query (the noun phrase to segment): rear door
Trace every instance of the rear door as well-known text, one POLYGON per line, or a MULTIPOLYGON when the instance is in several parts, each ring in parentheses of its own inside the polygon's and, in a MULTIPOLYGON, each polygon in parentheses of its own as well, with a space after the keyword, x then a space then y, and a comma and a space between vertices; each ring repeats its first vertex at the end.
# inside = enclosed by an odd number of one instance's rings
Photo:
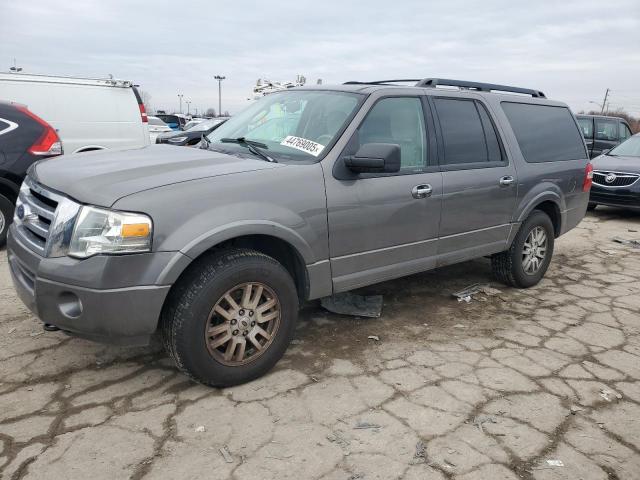
POLYGON ((590 157, 595 156, 592 154, 594 145, 594 121, 593 117, 584 117, 578 116, 577 121, 586 144, 588 152, 590 157))
POLYGON ((436 117, 436 129, 438 137, 438 151, 443 180, 442 210, 438 246, 438 265, 445 265, 503 250, 509 234, 517 193, 517 181, 515 166, 509 163, 499 133, 486 105, 480 98, 462 97, 432 96, 430 102, 436 117))
POLYGON ((593 157, 600 155, 603 151, 612 149, 614 147, 619 143, 619 120, 615 118, 596 117, 595 122, 594 141, 592 153, 593 157))

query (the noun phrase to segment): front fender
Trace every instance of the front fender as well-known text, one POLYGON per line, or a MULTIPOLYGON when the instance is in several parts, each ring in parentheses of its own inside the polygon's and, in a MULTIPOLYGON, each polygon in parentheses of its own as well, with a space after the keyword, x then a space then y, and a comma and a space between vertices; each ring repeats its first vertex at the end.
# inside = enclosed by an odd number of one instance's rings
POLYGON ((181 252, 191 258, 195 258, 215 246, 221 243, 231 239, 249 235, 265 235, 278 238, 290 244, 296 250, 307 265, 316 262, 311 248, 305 240, 300 235, 290 228, 271 221, 255 221, 240 221, 220 226, 206 232, 193 240, 184 247, 181 252))

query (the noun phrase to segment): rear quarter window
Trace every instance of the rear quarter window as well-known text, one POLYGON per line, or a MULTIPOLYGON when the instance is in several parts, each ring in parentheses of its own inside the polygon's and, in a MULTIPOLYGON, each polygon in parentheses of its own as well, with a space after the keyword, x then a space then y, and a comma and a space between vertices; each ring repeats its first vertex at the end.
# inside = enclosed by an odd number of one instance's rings
POLYGON ((567 107, 509 102, 502 102, 502 107, 510 123, 526 162, 533 163, 563 161, 582 159, 588 158, 581 132, 577 127, 572 114, 567 107))

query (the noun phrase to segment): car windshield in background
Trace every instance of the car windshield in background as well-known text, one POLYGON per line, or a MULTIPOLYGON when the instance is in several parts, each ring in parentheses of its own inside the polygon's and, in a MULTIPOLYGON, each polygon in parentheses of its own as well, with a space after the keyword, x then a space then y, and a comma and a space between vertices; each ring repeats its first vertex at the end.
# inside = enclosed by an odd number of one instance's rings
POLYGON ((206 131, 219 124, 223 122, 225 120, 219 119, 210 119, 212 120, 208 120, 196 123, 196 124, 188 128, 185 128, 185 130, 196 131, 206 131))
POLYGON ((166 123, 169 124, 179 125, 180 123, 180 118, 174 115, 158 115, 158 119, 159 118, 166 123))
POLYGON ((636 135, 631 137, 621 144, 611 150, 607 155, 614 156, 625 156, 640 157, 640 135, 636 135))
POLYGON ((148 123, 151 125, 162 126, 166 126, 166 123, 160 119, 159 118, 155 118, 149 117, 148 119, 148 123))
POLYGON ((293 91, 274 93, 266 96, 233 117, 207 136, 211 148, 222 147, 229 148, 231 139, 243 139, 238 145, 242 145, 244 141, 261 143, 268 151, 268 155, 278 160, 310 161, 318 158, 328 147, 332 146, 338 135, 355 112, 363 97, 357 94, 343 92, 291 90, 293 91))

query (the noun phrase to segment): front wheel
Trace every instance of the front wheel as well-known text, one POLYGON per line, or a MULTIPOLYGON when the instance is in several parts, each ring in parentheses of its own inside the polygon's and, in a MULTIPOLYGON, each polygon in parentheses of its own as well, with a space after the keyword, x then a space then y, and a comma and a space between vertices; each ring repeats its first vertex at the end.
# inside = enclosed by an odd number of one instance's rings
POLYGON ((293 335, 298 313, 298 298, 294 282, 287 270, 273 258, 253 250, 240 249, 221 252, 202 259, 187 272, 172 291, 162 315, 162 335, 165 348, 180 370, 197 381, 210 386, 229 386, 244 383, 262 375, 272 368, 284 354, 293 335))
POLYGON ((494 274, 498 280, 509 285, 521 288, 526 288, 536 285, 541 280, 549 266, 552 257, 554 246, 554 227, 548 215, 540 210, 534 210, 521 226, 509 250, 492 256, 492 267, 494 274))

